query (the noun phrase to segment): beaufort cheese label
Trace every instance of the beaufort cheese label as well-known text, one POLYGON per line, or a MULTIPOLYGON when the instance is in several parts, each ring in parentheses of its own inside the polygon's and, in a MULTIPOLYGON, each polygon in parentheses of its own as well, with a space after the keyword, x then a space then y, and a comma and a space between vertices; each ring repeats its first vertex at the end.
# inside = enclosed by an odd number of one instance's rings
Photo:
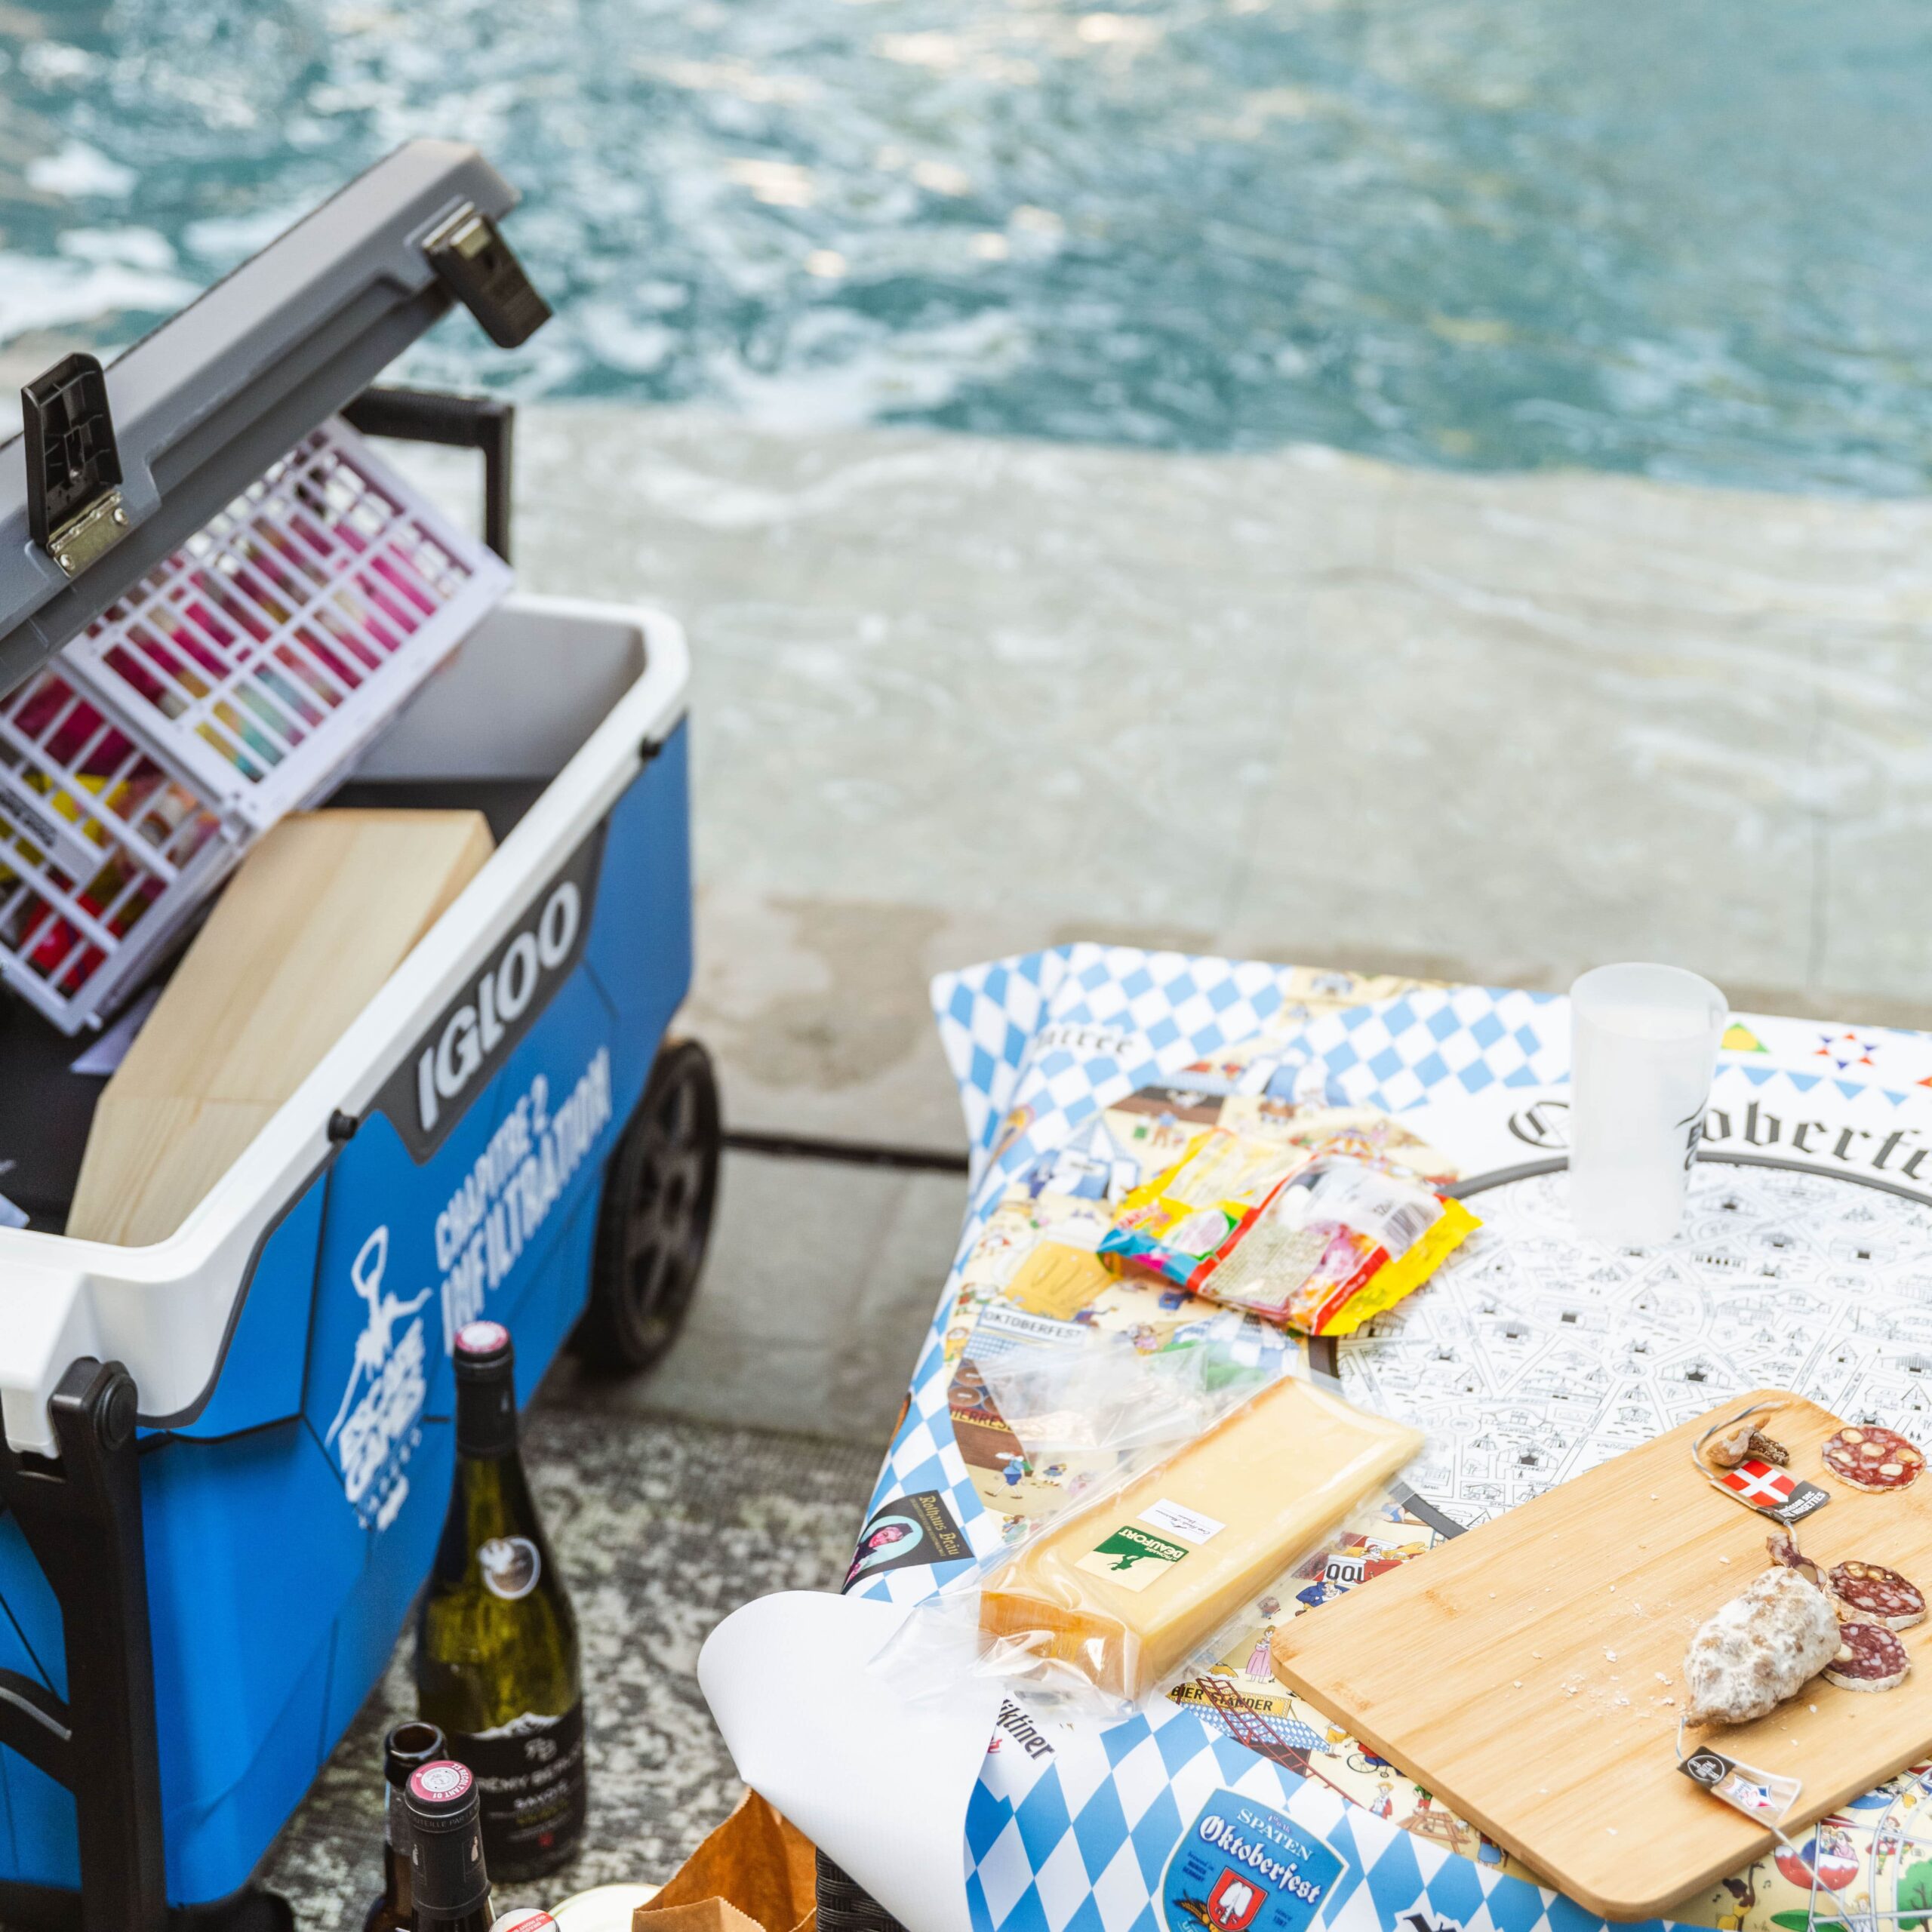
POLYGON ((1075 1563, 1075 1569, 1105 1577, 1118 1586, 1138 1593, 1158 1580, 1189 1553, 1186 1546, 1154 1534, 1131 1523, 1121 1526, 1075 1563))
POLYGON ((1226 1524, 1202 1512, 1163 1498, 1144 1508, 1136 1522, 1121 1525, 1075 1563, 1075 1567, 1090 1574, 1104 1576, 1121 1587, 1137 1592, 1146 1589, 1188 1555, 1189 1548, 1203 1545, 1226 1527, 1226 1524))

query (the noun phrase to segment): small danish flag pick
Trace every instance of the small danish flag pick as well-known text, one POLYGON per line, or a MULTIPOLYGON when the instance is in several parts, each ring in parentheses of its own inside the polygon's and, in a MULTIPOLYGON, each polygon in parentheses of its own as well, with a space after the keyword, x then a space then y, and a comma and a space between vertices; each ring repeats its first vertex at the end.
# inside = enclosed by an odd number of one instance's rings
POLYGON ((1728 1491, 1748 1506, 1789 1525, 1808 1516, 1830 1501, 1829 1492, 1793 1475, 1790 1471, 1754 1458, 1715 1477, 1718 1486, 1728 1491))

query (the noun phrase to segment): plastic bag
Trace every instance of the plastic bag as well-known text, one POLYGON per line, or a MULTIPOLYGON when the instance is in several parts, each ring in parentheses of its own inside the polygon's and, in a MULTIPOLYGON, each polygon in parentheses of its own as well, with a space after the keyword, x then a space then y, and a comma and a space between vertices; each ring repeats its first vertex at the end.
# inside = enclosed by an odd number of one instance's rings
MULTIPOLYGON (((877 1661, 904 1697, 943 1696, 966 1677, 995 1677, 1033 1707, 1060 1705, 1078 1715, 1118 1717, 1147 1696, 1247 1598, 1316 1548, 1351 1512, 1380 1493, 1423 1445, 1418 1431, 1353 1407, 1326 1378, 1281 1377, 1257 1389, 1230 1378, 1215 1389, 1202 1362, 1196 1427, 1183 1438, 1131 1441, 1114 1470, 1064 1510, 1038 1521, 1030 1535, 916 1608, 877 1661)), ((1146 1401, 1172 1419, 1179 1411, 1174 1389, 1150 1363, 1142 1368, 1146 1401)), ((1095 1411, 1088 1432, 1103 1435, 1103 1414, 1131 1414, 1118 1406, 1129 1373, 1124 1362, 1106 1370, 1106 1410, 1095 1411)), ((1064 1435, 1076 1407, 1041 1410, 1064 1435)), ((1061 1364, 1071 1391, 1084 1371, 1069 1359, 1061 1364)))
POLYGON ((1126 1197, 1100 1252, 1155 1269, 1192 1292, 1312 1335, 1348 1334, 1413 1291, 1479 1223, 1465 1206, 1385 1164, 1327 1155, 1218 1128, 1195 1138, 1174 1166, 1126 1197))
POLYGON ((989 1358, 978 1371, 986 1394, 1029 1460, 1039 1464, 1070 1456, 1109 1451, 1124 1458, 1192 1441, 1279 1373, 1234 1361, 1225 1349, 1183 1343, 1152 1354, 1140 1352, 1125 1334, 1109 1333, 1081 1346, 1020 1351, 989 1358))
POLYGON ((1100 1253, 1154 1269, 1183 1289, 1201 1293, 1223 1252, 1247 1229, 1282 1185, 1312 1164, 1312 1154, 1276 1140, 1216 1127, 1194 1137, 1175 1164, 1124 1197, 1111 1229, 1101 1241, 1100 1253))
POLYGON ((1462 1203, 1376 1167, 1351 1161, 1319 1161, 1288 1180, 1220 1254, 1198 1292, 1310 1335, 1348 1334, 1422 1284, 1444 1259, 1480 1223, 1462 1203))

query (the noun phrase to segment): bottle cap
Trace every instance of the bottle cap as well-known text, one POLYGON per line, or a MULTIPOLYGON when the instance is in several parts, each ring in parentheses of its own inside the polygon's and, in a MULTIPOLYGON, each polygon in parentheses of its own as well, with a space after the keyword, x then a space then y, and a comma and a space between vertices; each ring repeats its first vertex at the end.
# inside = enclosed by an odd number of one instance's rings
POLYGON ((480 1318, 463 1325, 453 1338, 452 1358, 457 1385, 456 1435, 458 1453, 495 1459, 515 1451, 517 1425, 512 1341, 508 1329, 497 1321, 480 1318))
POLYGON ((399 1790, 407 1783, 410 1774, 418 1766, 446 1756, 445 1740, 439 1727, 431 1723, 420 1719, 402 1721, 392 1726, 384 1737, 383 1771, 386 1784, 399 1790))
POLYGON ((419 1927, 426 1922, 466 1916, 488 1902, 489 1887, 481 1844, 478 1793, 470 1769, 450 1759, 440 1759, 414 1768, 405 1788, 405 1808, 409 1823, 413 1903, 419 1927))
POLYGON ((409 1774, 406 1786, 412 1820, 432 1831, 459 1828, 464 1813, 474 1813, 477 1807, 474 1777, 468 1767, 453 1760, 441 1758, 417 1766, 409 1774))
POLYGON ((459 1374, 473 1375, 497 1371, 509 1364, 513 1357, 509 1331, 500 1322, 481 1318, 465 1324, 456 1332, 452 1357, 459 1374))

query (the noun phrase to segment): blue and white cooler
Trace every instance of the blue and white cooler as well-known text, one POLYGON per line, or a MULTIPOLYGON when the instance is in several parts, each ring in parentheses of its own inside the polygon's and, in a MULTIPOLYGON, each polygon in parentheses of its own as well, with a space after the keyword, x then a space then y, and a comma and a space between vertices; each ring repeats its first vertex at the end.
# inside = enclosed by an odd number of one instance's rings
POLYGON ((509 411, 501 405, 368 386, 393 357, 460 301, 506 347, 548 315, 497 227, 516 198, 473 149, 420 142, 395 152, 110 365, 73 355, 26 389, 24 433, 0 454, 0 1921, 158 1932, 165 1920, 261 1924, 287 1908, 246 1889, 253 1869, 379 1676, 430 1561, 452 1476, 451 1332, 484 1311, 513 1326, 523 1398, 565 1343, 614 1368, 644 1367, 668 1347, 695 1289, 715 1188, 719 1117, 703 1050, 665 1038, 691 972, 685 643, 657 612, 517 595, 507 565, 509 411), (283 813, 324 802, 479 809, 496 836, 494 853, 174 1233, 143 1247, 68 1238, 63 1229, 102 1080, 225 875, 283 813), (488 546, 454 526, 380 460, 368 434, 470 445, 485 457, 488 546))

